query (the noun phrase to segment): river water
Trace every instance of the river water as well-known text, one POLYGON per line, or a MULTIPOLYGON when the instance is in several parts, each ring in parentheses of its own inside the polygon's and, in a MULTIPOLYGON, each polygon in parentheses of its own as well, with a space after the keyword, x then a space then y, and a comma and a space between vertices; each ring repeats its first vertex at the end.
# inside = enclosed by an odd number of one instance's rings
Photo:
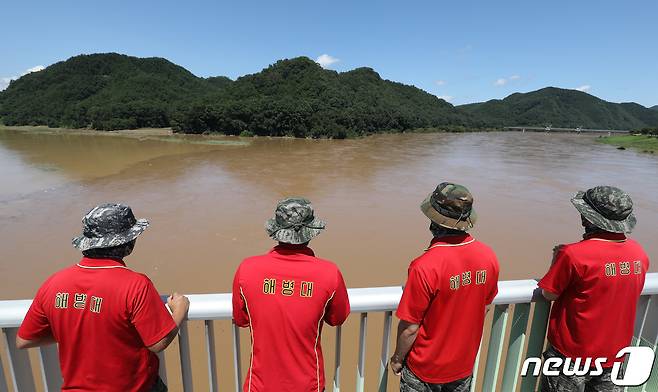
POLYGON ((42 281, 52 273, 77 261, 80 255, 69 243, 81 230, 81 216, 96 204, 113 201, 129 204, 137 216, 149 218, 152 226, 142 235, 127 262, 131 268, 149 275, 161 292, 210 293, 230 291, 233 272, 243 257, 266 252, 273 244, 264 231, 264 221, 270 217, 278 199, 298 194, 312 200, 317 216, 327 222, 327 230, 311 243, 318 256, 335 261, 343 271, 348 287, 402 285, 409 261, 421 253, 430 239, 427 221, 418 206, 440 181, 464 183, 474 194, 479 220, 473 235, 492 246, 499 256, 502 279, 540 278, 550 263, 551 250, 555 244, 576 241, 581 237, 580 218, 568 200, 576 191, 600 184, 617 185, 632 195, 639 223, 633 236, 643 244, 651 259, 658 257, 658 180, 658 157, 597 143, 591 135, 526 133, 410 134, 381 135, 355 140, 311 140, 227 137, 115 136, 58 132, 29 132, 0 129, 0 299, 31 298, 42 281))

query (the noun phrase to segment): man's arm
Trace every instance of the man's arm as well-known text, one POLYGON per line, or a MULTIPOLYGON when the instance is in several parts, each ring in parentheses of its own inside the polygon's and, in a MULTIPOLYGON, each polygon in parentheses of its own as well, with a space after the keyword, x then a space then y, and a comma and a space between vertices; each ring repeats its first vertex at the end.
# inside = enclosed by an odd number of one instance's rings
POLYGON ((156 343, 147 348, 154 353, 158 353, 166 349, 174 339, 178 333, 181 323, 186 319, 189 308, 189 299, 186 297, 177 293, 175 293, 167 299, 167 303, 172 312, 172 317, 176 325, 165 337, 156 343))
POLYGON ((391 368, 395 375, 400 375, 404 361, 408 353, 411 349, 417 337, 419 326, 422 322, 427 311, 434 296, 431 287, 434 286, 432 281, 427 279, 424 273, 412 263, 410 267, 406 284, 404 287, 402 296, 396 312, 396 314, 399 319, 396 348, 394 354, 391 359, 391 368))
MULTIPOLYGON (((553 253, 551 262, 551 266, 554 265, 557 259, 560 252, 564 247, 563 243, 558 245, 556 245, 553 249, 553 253)), ((554 301, 560 296, 552 292, 542 289, 542 294, 546 300, 550 301, 554 301)))
POLYGON ((350 314, 350 307, 348 294, 344 280, 341 272, 337 269, 336 276, 336 289, 332 298, 327 302, 324 319, 329 325, 334 326, 342 325, 350 314))
POLYGON ((235 273, 232 288, 232 315, 234 324, 240 327, 248 327, 250 323, 249 315, 247 311, 247 307, 246 300, 242 288, 240 284, 240 265, 235 273))
POLYGON ((391 360, 391 368, 395 375, 400 375, 403 367, 403 362, 415 341, 419 330, 419 325, 402 320, 400 320, 398 327, 396 348, 391 360))
POLYGON ((16 337, 15 341, 17 349, 24 349, 52 344, 56 342, 51 329, 50 322, 42 306, 42 301, 48 280, 38 290, 21 324, 16 337))
POLYGON ((16 338, 16 347, 19 349, 24 349, 36 347, 43 346, 51 344, 56 343, 55 338, 51 335, 47 335, 33 340, 29 340, 23 339, 17 335, 16 338))
POLYGON ((543 278, 538 282, 538 286, 541 290, 543 296, 549 301, 556 301, 560 296, 570 285, 572 280, 578 274, 574 273, 575 268, 572 264, 567 249, 564 245, 559 245, 553 248, 553 257, 549 270, 543 278))

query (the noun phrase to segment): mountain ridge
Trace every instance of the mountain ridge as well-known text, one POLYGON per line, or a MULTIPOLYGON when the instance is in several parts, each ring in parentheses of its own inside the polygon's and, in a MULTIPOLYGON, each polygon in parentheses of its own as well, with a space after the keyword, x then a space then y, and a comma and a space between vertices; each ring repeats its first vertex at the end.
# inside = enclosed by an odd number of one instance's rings
POLYGON ((583 92, 549 87, 526 93, 514 93, 503 99, 455 106, 417 87, 384 79, 372 68, 362 67, 342 72, 325 69, 306 56, 280 60, 257 72, 233 79, 223 76, 202 78, 161 57, 141 58, 114 53, 100 53, 75 56, 11 82, 5 91, 0 92, 0 120, 6 125, 46 125, 55 127, 88 128, 107 130, 146 127, 173 127, 176 131, 192 133, 217 132, 232 134, 310 137, 349 137, 381 132, 402 132, 422 129, 458 131, 519 125, 585 127, 636 129, 658 125, 658 105, 650 109, 635 103, 610 103, 583 92))
POLYGON ((495 99, 484 102, 462 105, 456 107, 463 110, 491 126, 542 126, 599 128, 635 130, 658 124, 658 112, 649 109, 636 103, 614 103, 606 101, 584 92, 553 87, 548 87, 526 93, 514 93, 502 99, 495 99))

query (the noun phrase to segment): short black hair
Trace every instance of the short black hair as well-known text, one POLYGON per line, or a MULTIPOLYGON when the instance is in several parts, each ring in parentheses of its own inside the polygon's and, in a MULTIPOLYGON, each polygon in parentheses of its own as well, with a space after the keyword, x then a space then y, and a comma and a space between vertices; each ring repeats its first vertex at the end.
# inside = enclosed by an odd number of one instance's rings
POLYGON ((462 235, 466 233, 466 231, 450 228, 443 227, 432 221, 431 221, 429 229, 436 237, 438 235, 436 234, 445 235, 462 235))
POLYGON ((127 256, 133 251, 136 240, 133 240, 124 244, 112 247, 102 248, 96 248, 83 251, 83 256, 90 258, 101 258, 118 259, 122 259, 127 256))

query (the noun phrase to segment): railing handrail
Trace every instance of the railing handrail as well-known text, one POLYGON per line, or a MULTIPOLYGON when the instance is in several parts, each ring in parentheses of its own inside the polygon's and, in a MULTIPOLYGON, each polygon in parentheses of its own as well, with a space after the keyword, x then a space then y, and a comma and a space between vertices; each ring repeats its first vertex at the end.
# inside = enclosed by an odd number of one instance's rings
MULTIPOLYGON (((352 313, 394 311, 399 303, 402 293, 402 286, 389 286, 383 287, 352 288, 348 290, 352 313)), ((189 294, 190 303, 189 320, 209 320, 230 319, 232 315, 232 305, 230 292, 220 294, 189 294)), ((500 281, 498 285, 499 292, 494 300, 494 304, 508 304, 527 303, 537 301, 540 296, 537 287, 537 281, 532 279, 518 280, 500 281)), ((19 327, 30 305, 33 300, 1 300, 0 305, 0 328, 6 328, 19 327)), ((651 295, 658 294, 658 273, 647 273, 642 295, 651 295)))

